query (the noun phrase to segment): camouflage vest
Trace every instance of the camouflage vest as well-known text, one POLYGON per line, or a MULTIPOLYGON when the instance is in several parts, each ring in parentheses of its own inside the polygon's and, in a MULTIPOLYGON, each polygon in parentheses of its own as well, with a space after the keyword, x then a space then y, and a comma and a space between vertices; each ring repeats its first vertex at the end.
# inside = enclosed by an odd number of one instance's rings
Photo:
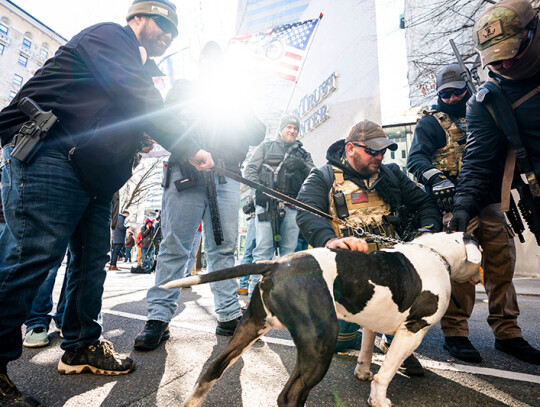
MULTIPOLYGON (((446 136, 446 143, 445 147, 436 150, 432 159, 434 166, 447 175, 457 178, 461 169, 463 152, 465 145, 459 145, 457 140, 465 134, 452 120, 447 113, 441 112, 433 112, 425 111, 423 115, 432 115, 439 123, 445 132, 446 136)), ((465 119, 460 119, 464 125, 465 123, 465 119)))
MULTIPOLYGON (((394 237, 394 230, 393 226, 383 222, 383 216, 391 213, 391 206, 383 200, 377 190, 370 189, 365 186, 360 186, 349 180, 344 180, 342 169, 332 166, 334 173, 334 181, 329 193, 329 211, 332 216, 337 218, 337 211, 333 195, 334 191, 340 191, 344 194, 349 215, 345 220, 349 224, 362 227, 366 231, 379 235, 394 237)), ((352 229, 332 222, 332 226, 335 232, 338 237, 346 237, 355 235, 352 229)), ((371 240, 367 239, 370 252, 384 248, 376 243, 371 240)))

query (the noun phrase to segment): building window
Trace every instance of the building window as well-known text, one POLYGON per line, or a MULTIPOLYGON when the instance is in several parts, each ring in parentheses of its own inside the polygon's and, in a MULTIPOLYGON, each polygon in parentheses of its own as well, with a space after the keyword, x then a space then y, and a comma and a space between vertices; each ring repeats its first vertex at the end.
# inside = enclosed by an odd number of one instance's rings
POLYGON ((6 24, 0 23, 0 34, 2 34, 7 35, 9 28, 5 25, 6 24))
POLYGON ((406 151, 404 150, 402 150, 402 158, 406 158, 406 151))
POLYGON ((31 41, 29 39, 25 38, 24 37, 22 43, 23 47, 30 48, 31 46, 31 41))
POLYGON ((48 56, 48 51, 46 51, 46 50, 42 48, 40 51, 40 55, 44 58, 47 58, 48 56))
POLYGON ((19 54, 18 60, 18 64, 22 65, 22 66, 26 67, 28 62, 28 58, 24 56, 21 54, 19 54))
POLYGON ((2 55, 4 53, 5 45, 0 43, 0 55, 2 55))
POLYGON ((15 74, 14 73, 13 82, 12 80, 13 84, 14 84, 18 86, 22 86, 23 80, 22 76, 15 74))
POLYGON ((393 151, 391 151, 391 159, 395 159, 395 152, 393 151))
POLYGON ((16 95, 18 93, 12 90, 10 90, 9 95, 9 100, 12 100, 16 95))

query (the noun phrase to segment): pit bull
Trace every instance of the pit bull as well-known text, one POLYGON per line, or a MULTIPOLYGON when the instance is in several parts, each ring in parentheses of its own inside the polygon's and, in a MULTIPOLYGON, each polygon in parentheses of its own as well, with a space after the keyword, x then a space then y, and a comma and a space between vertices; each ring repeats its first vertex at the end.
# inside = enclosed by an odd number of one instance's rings
POLYGON ((462 233, 427 233, 408 243, 402 243, 390 248, 368 254, 349 250, 318 248, 287 255, 274 261, 264 261, 173 281, 165 284, 164 288, 184 287, 260 273, 262 278, 254 290, 251 301, 226 349, 199 380, 184 406, 201 406, 212 386, 233 363, 259 338, 271 329, 288 329, 297 348, 297 357, 295 369, 278 398, 278 406, 303 406, 311 389, 322 380, 331 363, 338 334, 338 318, 361 325, 363 329, 362 344, 354 374, 360 380, 372 380, 368 405, 385 407, 392 405, 386 394, 388 385, 405 359, 419 346, 428 329, 440 320, 449 305, 451 289, 450 279, 463 283, 478 275, 482 255, 477 242, 462 233), (385 359, 377 374, 373 375, 370 369, 375 332, 395 335, 385 359))

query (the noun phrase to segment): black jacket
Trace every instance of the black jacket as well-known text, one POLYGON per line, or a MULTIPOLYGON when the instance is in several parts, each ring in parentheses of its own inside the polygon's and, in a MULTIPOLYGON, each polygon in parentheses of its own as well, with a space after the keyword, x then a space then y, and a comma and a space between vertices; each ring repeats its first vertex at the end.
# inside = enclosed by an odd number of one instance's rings
POLYGON ((87 28, 75 36, 49 59, 23 87, 12 101, 0 114, 0 136, 2 145, 7 144, 27 118, 17 107, 19 100, 26 96, 30 97, 46 111, 51 110, 60 119, 46 140, 51 143, 58 138, 65 152, 73 150, 71 157, 81 182, 90 193, 97 195, 111 195, 122 186, 131 175, 131 168, 134 155, 141 146, 144 131, 166 149, 186 159, 200 148, 192 138, 184 136, 173 115, 163 110, 163 101, 159 92, 154 86, 152 76, 158 69, 153 61, 149 60, 143 66, 139 48, 139 43, 132 29, 112 23, 102 23, 87 28))
MULTIPOLYGON (((416 214, 418 218, 417 227, 432 225, 435 231, 442 231, 442 217, 434 199, 423 191, 401 171, 397 164, 389 164, 380 166, 379 180, 375 187, 385 201, 391 205, 392 212, 397 210, 401 205, 405 205, 411 214, 416 214)), ((328 213, 330 204, 328 197, 332 185, 327 182, 323 168, 312 170, 299 192, 297 199, 309 205, 328 213)), ((329 222, 325 219, 304 211, 299 211, 297 215, 297 222, 306 240, 314 247, 322 247, 327 241, 336 236, 329 222)), ((339 140, 330 147, 327 153, 328 163, 343 169, 344 179, 354 180, 357 174, 341 163, 340 159, 343 155, 345 144, 344 140, 339 140)))
MULTIPOLYGON (((468 102, 466 119, 468 124, 468 132, 466 148, 459 182, 454 202, 454 210, 466 210, 471 217, 477 215, 482 207, 482 203, 491 196, 496 202, 500 201, 502 176, 504 172, 504 166, 509 143, 497 126, 485 105, 479 102, 473 97, 468 102)), ((532 163, 536 175, 540 180, 540 93, 538 93, 516 108, 514 112, 523 145, 532 163)), ((540 72, 528 80, 516 81, 508 80, 494 74, 490 74, 499 84, 510 103, 515 102, 532 89, 540 84, 540 72)), ((489 101, 489 94, 485 99, 489 101)))
MULTIPOLYGON (((435 168, 432 160, 433 156, 437 150, 446 146, 447 142, 446 133, 436 118, 430 115, 426 115, 419 120, 415 127, 413 140, 407 158, 407 168, 415 177, 418 181, 428 187, 428 180, 423 177, 424 173, 429 170, 435 168)), ((445 111, 438 104, 432 107, 438 111, 445 111)), ((451 178, 451 180, 457 184, 457 180, 451 178)), ((450 118, 454 120, 454 116, 450 115, 450 118)), ((430 193, 430 188, 425 189, 430 193)))

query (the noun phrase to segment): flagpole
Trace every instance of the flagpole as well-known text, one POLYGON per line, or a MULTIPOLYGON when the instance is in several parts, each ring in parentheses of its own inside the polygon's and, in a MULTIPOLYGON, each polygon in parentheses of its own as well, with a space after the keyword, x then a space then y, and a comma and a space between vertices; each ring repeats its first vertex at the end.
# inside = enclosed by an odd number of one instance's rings
POLYGON ((319 26, 319 24, 323 17, 323 13, 321 12, 319 16, 319 20, 311 37, 307 48, 303 63, 302 64, 299 71, 292 90, 284 112, 285 113, 287 112, 293 96, 296 89, 299 78, 307 59, 308 54, 314 39, 319 26))

